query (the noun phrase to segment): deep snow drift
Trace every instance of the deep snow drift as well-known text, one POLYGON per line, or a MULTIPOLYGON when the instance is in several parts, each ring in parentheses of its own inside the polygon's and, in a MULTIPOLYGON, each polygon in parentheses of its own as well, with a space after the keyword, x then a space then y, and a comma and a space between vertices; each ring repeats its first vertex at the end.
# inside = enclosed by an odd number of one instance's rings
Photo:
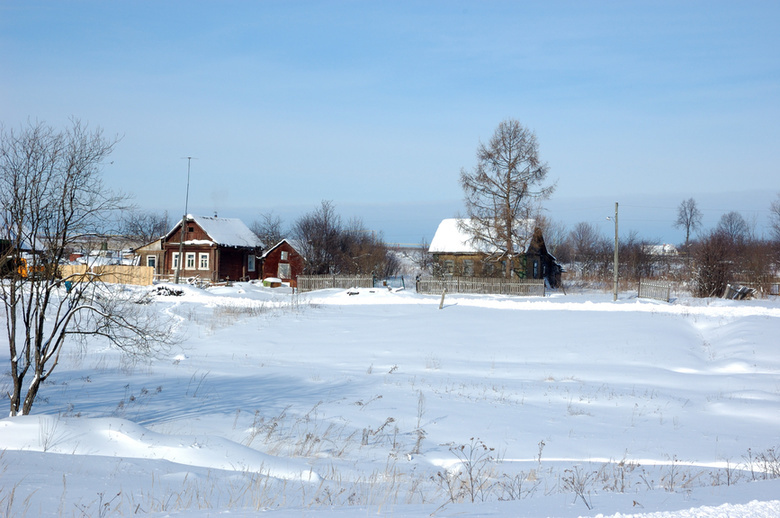
MULTIPOLYGON (((228 510, 232 516, 271 510, 278 516, 364 516, 377 513, 399 516, 567 516, 609 514, 656 516, 775 516, 780 514, 780 484, 772 470, 780 468, 780 352, 777 347, 780 307, 778 300, 742 301, 679 299, 670 304, 594 293, 544 297, 447 296, 440 311, 439 298, 382 289, 330 290, 294 296, 288 290, 239 284, 206 290, 185 287, 183 296, 157 296, 149 309, 169 315, 183 341, 176 349, 148 362, 131 362, 97 339, 84 348, 74 343, 35 403, 33 415, 0 420, 0 513, 11 515, 129 515, 137 513, 209 516, 228 510)), ((2 337, 0 361, 7 365, 9 351, 2 337)), ((3 395, 10 380, 5 372, 0 379, 3 395)))

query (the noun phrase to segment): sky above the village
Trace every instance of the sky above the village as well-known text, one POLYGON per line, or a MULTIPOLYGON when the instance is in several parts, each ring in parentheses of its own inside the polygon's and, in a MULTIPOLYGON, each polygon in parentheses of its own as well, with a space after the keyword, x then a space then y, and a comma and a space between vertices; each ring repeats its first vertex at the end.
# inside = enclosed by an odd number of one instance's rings
POLYGON ((672 226, 679 202, 692 196, 703 210, 705 227, 714 226, 723 213, 736 209, 762 233, 769 217, 769 205, 780 191, 780 13, 778 2, 662 1, 634 2, 306 2, 170 1, 166 2, 24 1, 0 0, 0 121, 9 129, 33 120, 64 128, 72 116, 121 138, 104 171, 107 185, 133 195, 140 208, 168 212, 175 220, 184 210, 188 157, 192 155, 189 212, 243 218, 248 224, 261 213, 274 211, 288 226, 300 215, 331 199, 344 219, 358 217, 392 243, 430 240, 439 221, 464 212, 458 179, 461 168, 473 168, 477 145, 488 140, 501 120, 513 117, 534 131, 558 191, 545 205, 551 218, 570 226, 582 220, 595 224, 609 236, 615 201, 620 203, 620 231, 637 230, 643 237, 678 243, 685 238, 672 226))

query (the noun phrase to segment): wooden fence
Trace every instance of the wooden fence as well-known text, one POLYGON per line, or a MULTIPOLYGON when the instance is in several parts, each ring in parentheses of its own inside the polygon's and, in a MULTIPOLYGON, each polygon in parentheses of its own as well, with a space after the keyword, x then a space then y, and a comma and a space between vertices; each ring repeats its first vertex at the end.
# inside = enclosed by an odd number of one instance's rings
POLYGON ((647 298, 669 302, 671 295, 671 283, 655 282, 640 280, 639 284, 638 293, 638 298, 647 298))
POLYGON ((544 280, 540 279, 514 280, 508 281, 504 279, 496 278, 453 277, 439 279, 435 278, 424 278, 417 281, 417 292, 424 294, 441 294, 445 289, 450 293, 495 294, 526 296, 545 296, 546 289, 544 280))
POLYGON ((339 289, 358 288, 370 288, 374 286, 374 280, 372 276, 342 276, 320 275, 308 275, 310 276, 299 275, 297 278, 297 285, 299 292, 305 292, 323 289, 335 288, 339 289))
MULTIPOLYGON (((88 271, 94 276, 99 276, 100 282, 120 284, 143 285, 152 285, 154 276, 154 268, 146 266, 112 265, 92 266, 88 271)), ((87 265, 60 265, 60 275, 64 280, 68 280, 72 282, 84 282, 89 278, 87 265)))

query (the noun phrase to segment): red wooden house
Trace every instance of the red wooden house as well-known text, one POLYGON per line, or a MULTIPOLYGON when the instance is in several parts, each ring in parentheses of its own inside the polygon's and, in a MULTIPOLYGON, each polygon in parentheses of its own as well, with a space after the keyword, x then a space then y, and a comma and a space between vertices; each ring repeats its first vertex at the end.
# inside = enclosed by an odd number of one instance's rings
POLYGON ((288 283, 294 287, 297 285, 297 276, 303 272, 304 264, 304 259, 287 239, 283 239, 278 243, 264 252, 261 257, 262 265, 262 278, 278 278, 283 282, 288 283))
MULTIPOLYGON (((180 278, 196 277, 214 282, 225 280, 248 280, 261 278, 258 259, 262 246, 261 240, 240 220, 233 218, 205 217, 187 215, 184 230, 182 250, 183 260, 180 267, 180 278)), ((164 255, 162 269, 166 274, 174 275, 179 265, 182 225, 180 221, 162 240, 161 244, 164 255)))

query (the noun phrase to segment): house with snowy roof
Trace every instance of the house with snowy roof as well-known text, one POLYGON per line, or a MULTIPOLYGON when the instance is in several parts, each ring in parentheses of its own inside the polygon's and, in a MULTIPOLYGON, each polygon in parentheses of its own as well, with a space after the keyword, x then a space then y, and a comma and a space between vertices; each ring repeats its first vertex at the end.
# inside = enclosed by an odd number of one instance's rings
MULTIPOLYGON (((440 272, 445 275, 488 277, 503 276, 509 255, 505 251, 486 240, 475 237, 477 233, 472 230, 477 223, 471 219, 449 218, 441 222, 429 246, 429 251, 440 272)), ((512 254, 512 270, 519 279, 545 279, 551 288, 560 285, 562 268, 547 250, 541 229, 535 226, 534 220, 522 220, 517 222, 516 235, 521 237, 515 241, 515 249, 512 254)))
POLYGON ((258 259, 264 243, 239 219, 230 218, 194 216, 187 214, 183 228, 181 220, 160 241, 162 265, 161 272, 170 275, 174 275, 181 259, 180 277, 194 277, 213 282, 224 280, 251 280, 260 278, 258 259))

